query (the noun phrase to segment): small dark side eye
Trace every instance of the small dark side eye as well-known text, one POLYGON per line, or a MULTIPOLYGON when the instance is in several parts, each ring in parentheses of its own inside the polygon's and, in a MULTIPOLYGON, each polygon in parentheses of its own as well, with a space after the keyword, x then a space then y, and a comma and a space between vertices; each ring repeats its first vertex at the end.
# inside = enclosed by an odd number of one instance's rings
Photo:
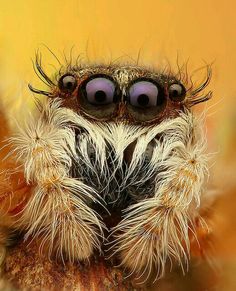
POLYGON ((70 74, 66 74, 64 75, 59 79, 58 86, 61 91, 65 93, 72 93, 75 89, 77 85, 77 81, 75 77, 76 76, 74 76, 70 74))
POLYGON ((168 89, 170 99, 173 101, 178 102, 180 102, 184 100, 186 95, 186 90, 182 84, 174 83, 175 84, 171 84, 168 89))

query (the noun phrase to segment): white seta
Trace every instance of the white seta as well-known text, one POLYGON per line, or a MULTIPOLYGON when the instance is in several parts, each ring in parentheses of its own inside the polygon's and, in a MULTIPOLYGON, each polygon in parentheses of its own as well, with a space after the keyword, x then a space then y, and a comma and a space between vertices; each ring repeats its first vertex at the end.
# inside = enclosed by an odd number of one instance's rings
POLYGON ((47 102, 41 112, 40 118, 35 121, 30 121, 25 129, 21 129, 18 135, 10 139, 14 146, 13 150, 23 164, 27 182, 35 185, 33 192, 18 222, 25 231, 25 238, 42 237, 41 246, 48 248, 50 254, 54 253, 63 260, 68 259, 72 262, 89 258, 95 249, 100 250, 104 237, 103 233, 105 226, 100 215, 91 206, 97 203, 106 207, 105 199, 110 196, 111 200, 117 201, 122 200, 122 191, 134 185, 137 193, 133 194, 136 200, 124 210, 123 218, 112 230, 110 235, 112 239, 109 243, 113 255, 118 254, 122 265, 128 269, 130 274, 134 274, 149 276, 154 267, 156 271, 156 278, 163 276, 167 261, 171 262, 176 261, 183 267, 188 262, 190 249, 189 232, 195 232, 193 220, 197 216, 205 177, 208 175, 204 133, 200 130, 199 122, 190 111, 180 112, 177 117, 167 119, 156 125, 145 126, 137 125, 130 125, 124 122, 93 122, 69 109, 62 107, 58 98, 47 102), (92 173, 106 194, 101 195, 100 190, 93 185, 93 181, 87 182, 82 178, 71 178, 71 169, 74 161, 83 163, 83 173, 92 173), (140 199, 139 194, 139 188, 151 178, 154 185, 153 195, 140 199), (116 171, 122 172, 122 180, 115 194, 110 192, 109 184, 116 171), (127 147, 135 143, 130 162, 123 168, 125 151, 127 147), (113 167, 108 162, 109 151, 113 153, 113 167), (148 162, 144 162, 148 154, 148 162), (91 151, 94 158, 91 160, 91 151))

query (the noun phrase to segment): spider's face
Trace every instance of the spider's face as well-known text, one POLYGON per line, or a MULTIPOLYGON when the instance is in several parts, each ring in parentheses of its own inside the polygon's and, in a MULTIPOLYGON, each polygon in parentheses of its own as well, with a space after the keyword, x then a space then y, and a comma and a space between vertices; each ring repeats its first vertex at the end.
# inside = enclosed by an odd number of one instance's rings
POLYGON ((110 204, 121 212, 129 205, 146 197, 152 197, 154 194, 156 170, 148 171, 155 146, 159 139, 158 134, 148 137, 146 133, 163 121, 176 118, 185 110, 186 88, 174 77, 152 72, 139 67, 117 66, 113 67, 100 66, 96 67, 77 68, 60 76, 57 85, 53 91, 54 97, 60 98, 62 107, 73 111, 81 121, 76 123, 76 145, 77 155, 71 168, 71 174, 73 178, 81 179, 95 190, 107 203, 106 208, 110 209, 110 204), (142 142, 143 148, 139 150, 139 157, 133 155, 142 142), (89 130, 84 126, 85 120, 89 123, 89 130), (146 135, 145 144, 140 138, 146 135), (92 138, 95 134, 97 138, 92 138))
POLYGON ((178 80, 173 77, 148 71, 138 67, 91 67, 78 69, 67 73, 60 77, 57 88, 53 94, 63 99, 64 106, 71 108, 91 120, 109 122, 117 122, 121 121, 130 124, 138 124, 147 125, 158 123, 167 118, 178 115, 178 110, 182 110, 186 93, 186 89, 178 80))
POLYGON ((50 98, 42 110, 40 118, 34 125, 30 125, 24 134, 15 139, 16 149, 24 164, 26 181, 35 185, 34 192, 22 212, 21 220, 27 236, 43 236, 41 244, 48 244, 49 253, 72 261, 88 259, 95 253, 95 249, 104 250, 104 255, 111 253, 120 260, 121 264, 137 275, 145 273, 149 275, 154 267, 157 277, 163 275, 166 262, 174 260, 180 264, 187 259, 189 252, 189 241, 188 232, 194 223, 206 170, 206 159, 203 153, 204 141, 190 109, 192 105, 209 99, 210 95, 198 96, 208 83, 211 74, 199 88, 187 88, 176 78, 169 75, 152 72, 139 67, 129 66, 112 66, 74 67, 61 75, 55 83, 46 75, 36 60, 36 67, 51 89, 47 92, 29 87, 34 92, 46 95, 50 98), (104 241, 105 226, 109 233, 109 247, 104 241))

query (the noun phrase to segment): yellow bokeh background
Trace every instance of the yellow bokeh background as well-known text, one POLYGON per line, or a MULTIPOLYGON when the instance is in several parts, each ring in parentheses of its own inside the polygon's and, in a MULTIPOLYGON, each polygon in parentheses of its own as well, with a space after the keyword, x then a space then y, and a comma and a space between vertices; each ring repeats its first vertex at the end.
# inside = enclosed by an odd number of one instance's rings
POLYGON ((214 150, 220 150, 222 158, 232 159, 230 152, 234 147, 235 118, 236 112, 234 108, 236 92, 235 80, 236 56, 236 32, 235 1, 205 0, 192 1, 186 0, 92 0, 51 0, 37 1, 27 0, 1 1, 0 18, 0 93, 10 119, 22 113, 22 104, 25 112, 26 110, 25 103, 33 104, 32 94, 28 91, 27 83, 40 84, 33 71, 32 63, 36 50, 40 49, 44 57, 44 63, 50 64, 51 58, 43 45, 47 46, 60 57, 64 52, 68 55, 72 47, 74 47, 74 53, 83 55, 91 60, 100 61, 115 59, 125 55, 136 60, 140 53, 140 63, 162 67, 162 62, 166 57, 172 65, 176 65, 177 54, 181 62, 189 61, 189 72, 208 63, 213 63, 213 77, 209 87, 214 93, 213 98, 208 104, 209 112, 212 117, 209 121, 210 132, 209 133, 210 143, 218 146, 214 150))
MULTIPOLYGON (((213 63, 213 79, 210 86, 214 93, 214 99, 208 104, 214 107, 211 111, 215 114, 215 118, 221 119, 219 132, 222 146, 225 147, 225 134, 230 130, 224 114, 234 114, 233 110, 236 90, 235 89, 234 75, 236 64, 236 35, 235 4, 233 0, 223 2, 219 0, 200 0, 196 1, 180 0, 122 0, 118 1, 112 0, 51 0, 47 1, 17 0, 13 1, 1 1, 0 18, 0 73, 1 79, 0 88, 4 103, 13 98, 14 102, 8 109, 15 113, 19 102, 30 97, 27 87, 27 82, 39 82, 33 72, 31 60, 34 56, 37 49, 45 51, 42 44, 46 45, 58 55, 62 54, 64 49, 67 54, 73 46, 76 52, 84 54, 93 60, 106 60, 115 59, 123 55, 136 59, 140 52, 140 62, 159 66, 164 58, 175 64, 177 54, 183 62, 189 59, 190 69, 200 67, 206 62, 213 63)), ((47 55, 44 61, 49 62, 47 55)))
MULTIPOLYGON (((236 159, 235 155, 236 139, 236 112, 235 108, 236 90, 235 78, 236 68, 236 2, 232 0, 200 0, 196 1, 184 0, 66 0, 24 0, 6 1, 0 0, 0 93, 2 102, 5 107, 10 120, 23 114, 33 106, 32 96, 27 87, 28 81, 38 85, 38 80, 33 71, 31 59, 35 57, 35 53, 39 48, 45 56, 43 61, 50 67, 52 57, 43 45, 47 46, 61 58, 64 50, 67 55, 74 46, 74 53, 80 53, 91 60, 98 61, 111 60, 125 55, 136 60, 140 54, 140 63, 161 67, 163 59, 168 58, 169 62, 175 64, 177 55, 181 61, 186 62, 189 58, 189 67, 190 71, 202 66, 206 63, 213 63, 213 77, 209 87, 213 92, 213 98, 208 104, 208 132, 210 147, 218 152, 214 176, 215 182, 228 189, 236 189, 235 169, 236 159)), ((224 236, 230 241, 235 234, 227 237, 229 232, 225 231, 224 236)), ((200 110, 205 107, 201 105, 200 110)))

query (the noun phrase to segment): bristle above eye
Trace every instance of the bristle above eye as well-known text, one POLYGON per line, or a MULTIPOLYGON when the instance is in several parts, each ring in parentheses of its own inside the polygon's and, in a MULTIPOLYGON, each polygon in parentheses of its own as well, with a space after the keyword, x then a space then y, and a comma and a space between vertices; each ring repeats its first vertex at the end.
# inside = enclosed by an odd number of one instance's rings
POLYGON ((207 74, 206 79, 202 82, 203 83, 191 92, 192 95, 196 95, 197 94, 203 90, 207 87, 212 77, 212 70, 210 66, 207 66, 207 74))
POLYGON ((55 84, 47 75, 44 71, 42 67, 41 60, 41 55, 38 51, 36 54, 35 60, 35 64, 36 68, 34 66, 35 71, 38 76, 44 83, 50 87, 53 86, 55 86, 55 84), (40 75, 37 74, 39 73, 40 75))
POLYGON ((50 92, 34 88, 31 84, 28 84, 28 87, 30 90, 31 91, 34 93, 47 96, 50 97, 52 97, 52 94, 50 92))
POLYGON ((190 97, 188 101, 187 102, 189 105, 191 107, 200 103, 210 100, 212 97, 212 91, 208 92, 206 95, 200 96, 194 96, 190 97))
MULTIPOLYGON (((41 58, 41 54, 38 52, 37 52, 35 57, 35 61, 32 61, 34 71, 38 77, 45 85, 51 89, 57 85, 49 78, 49 77, 45 72, 42 67, 41 58)), ((52 97, 52 93, 49 92, 44 90, 34 88, 31 84, 28 84, 29 89, 33 92, 37 94, 46 95, 44 96, 52 97)))
POLYGON ((201 103, 210 100, 212 96, 212 91, 210 91, 206 94, 205 95, 203 94, 199 95, 208 85, 209 84, 212 77, 212 70, 210 65, 207 65, 207 74, 205 79, 198 87, 193 90, 190 90, 190 95, 188 99, 187 97, 186 104, 189 105, 191 107, 199 103, 201 103))

